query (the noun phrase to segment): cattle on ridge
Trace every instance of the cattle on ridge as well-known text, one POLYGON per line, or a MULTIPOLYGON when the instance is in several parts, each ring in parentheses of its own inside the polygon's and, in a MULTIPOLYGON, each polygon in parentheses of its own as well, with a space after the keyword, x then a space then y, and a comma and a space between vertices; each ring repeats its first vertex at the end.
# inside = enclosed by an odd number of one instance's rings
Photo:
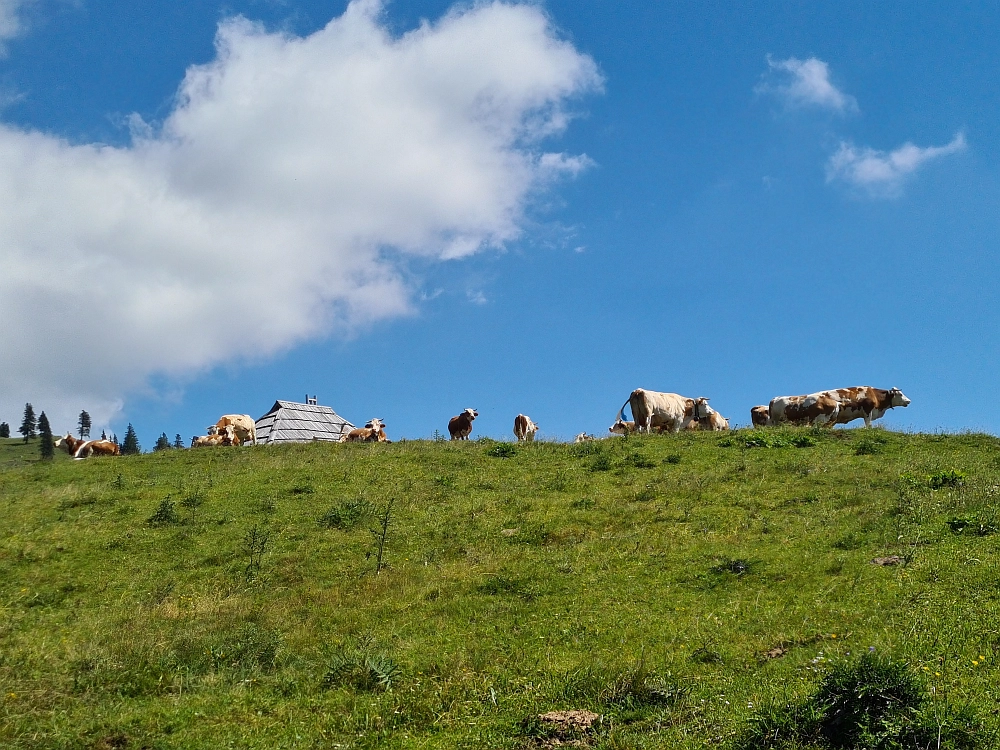
POLYGON ((517 441, 533 442, 536 431, 540 428, 530 418, 523 414, 518 414, 514 421, 513 431, 517 441))
POLYGON ((220 417, 215 426, 218 430, 222 430, 228 425, 232 426, 239 441, 245 444, 249 441, 252 444, 256 445, 256 431, 255 422, 250 415, 245 415, 229 414, 220 417))
POLYGON ((886 390, 865 386, 822 391, 802 396, 783 396, 772 399, 768 408, 768 423, 773 425, 785 423, 796 425, 807 425, 832 427, 837 424, 846 424, 857 419, 864 419, 866 427, 870 427, 873 420, 881 418, 889 409, 908 406, 911 402, 898 387, 886 390))
POLYGON ((451 440, 467 440, 472 431, 472 422, 478 416, 478 412, 472 408, 467 408, 460 414, 450 419, 448 424, 448 428, 451 440))
POLYGON ((64 449, 75 459, 84 459, 96 455, 103 455, 116 456, 120 455, 120 448, 116 443, 106 440, 87 440, 77 439, 68 433, 65 437, 57 438, 54 442, 55 447, 64 449))
POLYGON ((633 431, 649 433, 653 431, 674 433, 683 429, 728 430, 728 421, 708 406, 708 399, 703 397, 696 399, 688 398, 675 393, 662 393, 639 388, 631 393, 629 399, 621 408, 616 422, 608 431, 624 435, 633 431), (634 420, 634 427, 624 419, 625 406, 630 406, 634 420))
POLYGON ((342 442, 389 442, 384 431, 385 424, 379 418, 375 418, 366 423, 365 427, 353 429, 342 438, 342 442))

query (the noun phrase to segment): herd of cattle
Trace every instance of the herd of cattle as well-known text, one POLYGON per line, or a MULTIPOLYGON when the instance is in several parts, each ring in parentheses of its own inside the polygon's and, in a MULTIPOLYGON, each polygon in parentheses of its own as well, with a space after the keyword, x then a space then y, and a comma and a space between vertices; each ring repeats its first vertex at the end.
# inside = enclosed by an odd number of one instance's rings
MULTIPOLYGON (((863 386, 823 391, 800 396, 783 396, 772 399, 768 405, 755 406, 750 410, 753 427, 787 424, 831 427, 863 418, 867 427, 891 408, 908 406, 911 402, 897 387, 888 390, 863 386)), ((689 398, 673 393, 657 392, 639 388, 633 391, 619 412, 608 432, 620 435, 635 433, 674 433, 684 430, 724 431, 729 429, 729 421, 709 406, 707 397, 689 398), (625 407, 631 408, 633 420, 625 421, 625 407)), ((191 447, 232 446, 256 442, 255 421, 248 415, 223 415, 215 425, 209 426, 207 435, 193 438, 191 447)), ((80 440, 68 434, 55 441, 56 446, 64 449, 77 459, 98 455, 120 455, 119 445, 108 440, 80 440)), ((389 442, 382 419, 369 420, 364 427, 352 429, 341 437, 341 442, 389 442)), ((467 440, 472 433, 473 422, 479 415, 475 409, 466 409, 447 423, 451 440, 467 440)), ((513 433, 518 441, 532 441, 540 427, 524 414, 518 414, 514 421, 513 433)), ((575 437, 575 442, 595 440, 595 436, 582 433, 575 437)))

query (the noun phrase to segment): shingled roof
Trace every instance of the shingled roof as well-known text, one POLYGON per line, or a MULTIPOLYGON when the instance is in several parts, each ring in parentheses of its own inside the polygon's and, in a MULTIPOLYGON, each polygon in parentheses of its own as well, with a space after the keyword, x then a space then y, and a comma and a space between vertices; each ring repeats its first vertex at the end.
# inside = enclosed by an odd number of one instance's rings
POLYGON ((277 400, 270 411, 256 421, 256 434, 258 444, 309 442, 316 440, 339 442, 342 436, 355 427, 334 412, 332 407, 277 400))

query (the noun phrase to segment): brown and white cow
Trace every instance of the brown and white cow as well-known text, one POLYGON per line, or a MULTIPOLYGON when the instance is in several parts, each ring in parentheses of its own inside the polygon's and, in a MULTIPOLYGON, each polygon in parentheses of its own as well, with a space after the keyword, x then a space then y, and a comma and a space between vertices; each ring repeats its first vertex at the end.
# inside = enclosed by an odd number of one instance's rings
POLYGON ((635 421, 626 421, 622 419, 621 415, 616 420, 614 424, 609 428, 609 432, 613 434, 624 435, 629 435, 636 432, 636 425, 635 421))
POLYGON ((886 390, 865 386, 822 391, 802 396, 788 396, 772 399, 768 411, 771 424, 789 423, 794 424, 832 427, 837 424, 846 424, 856 419, 864 419, 866 427, 870 427, 873 420, 880 418, 891 408, 909 406, 910 400, 897 388, 886 390))
POLYGON ((478 412, 472 408, 467 408, 460 414, 450 419, 448 426, 451 440, 467 440, 472 431, 472 422, 478 416, 478 412))
POLYGON ((375 418, 366 423, 365 427, 353 429, 342 438, 342 442, 389 442, 384 431, 385 424, 379 418, 375 418))
POLYGON ((709 406, 707 398, 702 397, 694 400, 694 406, 691 418, 686 421, 683 429, 693 431, 726 431, 730 429, 728 420, 709 406))
POLYGON ((517 440, 520 441, 532 442, 536 433, 539 428, 530 418, 523 414, 519 414, 515 417, 513 431, 517 440))
POLYGON ((225 435, 217 432, 216 433, 204 436, 196 436, 192 438, 191 448, 206 447, 213 447, 223 445, 223 440, 225 439, 225 435))
POLYGON ((751 422, 754 427, 762 427, 770 424, 770 420, 769 407, 766 405, 759 405, 751 408, 751 422))
POLYGON ((218 430, 223 430, 227 425, 231 425, 234 429, 237 436, 242 443, 247 443, 256 444, 256 437, 255 422, 250 415, 245 415, 229 414, 221 417, 215 425, 218 430))
POLYGON ((636 432, 649 432, 653 431, 674 433, 686 428, 691 420, 698 420, 701 414, 700 409, 702 404, 707 405, 707 399, 694 399, 681 396, 675 393, 662 393, 639 388, 631 393, 628 401, 622 406, 616 422, 610 431, 627 430, 624 414, 625 407, 630 406, 633 415, 636 432))
POLYGON ((79 446, 74 454, 74 459, 84 459, 95 455, 100 456, 117 456, 121 455, 120 447, 114 442, 107 440, 90 440, 79 446))
POLYGON ((573 442, 576 444, 587 442, 592 442, 598 440, 598 438, 585 432, 583 432, 576 435, 573 442))
POLYGON ((82 459, 97 455, 108 455, 115 456, 120 455, 120 448, 116 443, 106 440, 85 440, 76 438, 69 433, 65 436, 54 440, 54 446, 63 449, 76 459, 82 459))

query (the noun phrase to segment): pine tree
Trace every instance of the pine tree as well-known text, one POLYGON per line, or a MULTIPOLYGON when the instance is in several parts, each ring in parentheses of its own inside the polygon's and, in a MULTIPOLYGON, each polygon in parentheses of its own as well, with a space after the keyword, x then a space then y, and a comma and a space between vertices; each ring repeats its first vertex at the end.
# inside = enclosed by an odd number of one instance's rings
POLYGON ((26 403, 23 420, 18 432, 23 436, 25 444, 32 438, 36 437, 36 420, 32 405, 30 403, 26 403))
POLYGON ((110 441, 112 442, 120 448, 121 446, 117 438, 117 435, 113 433, 111 437, 110 436, 110 441))
POLYGON ((163 432, 159 438, 158 438, 154 447, 154 451, 159 451, 166 450, 171 448, 171 444, 165 432, 163 432))
POLYGON ((51 460, 54 456, 54 442, 50 424, 43 410, 38 418, 38 428, 40 436, 40 455, 43 460, 51 460))
POLYGON ((131 423, 129 422, 124 442, 121 446, 121 451, 122 455, 129 455, 141 453, 141 447, 138 441, 136 433, 131 423))
POLYGON ((104 441, 108 440, 108 438, 106 434, 106 431, 102 429, 101 440, 104 441))
POLYGON ((181 436, 178 432, 175 436, 173 447, 176 448, 184 448, 184 444, 181 436))
POLYGON ((91 423, 91 418, 87 411, 84 410, 80 413, 78 425, 78 431, 81 438, 89 438, 92 424, 91 423))
POLYGON ((10 428, 8 423, 4 422, 0 422, 0 438, 10 438, 10 428))

